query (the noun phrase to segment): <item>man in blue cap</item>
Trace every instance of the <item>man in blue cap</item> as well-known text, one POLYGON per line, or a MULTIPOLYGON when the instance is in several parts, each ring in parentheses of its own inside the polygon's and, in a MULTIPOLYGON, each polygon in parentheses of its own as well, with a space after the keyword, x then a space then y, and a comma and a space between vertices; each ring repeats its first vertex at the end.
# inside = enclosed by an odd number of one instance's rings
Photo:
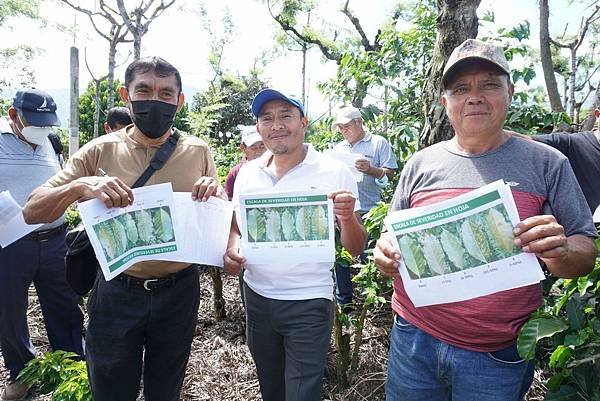
POLYGON ((263 401, 321 401, 321 386, 327 352, 329 347, 333 318, 331 263, 297 263, 291 259, 288 263, 250 264, 239 252, 239 232, 237 220, 240 216, 239 195, 253 193, 296 191, 311 189, 323 190, 332 199, 335 218, 340 232, 341 244, 353 255, 361 254, 367 239, 359 214, 358 190, 353 175, 345 165, 316 151, 311 145, 304 143, 308 123, 301 100, 272 89, 264 89, 257 94, 252 103, 252 113, 257 119, 257 129, 268 151, 257 159, 247 162, 240 170, 235 183, 233 201, 236 212, 224 261, 225 271, 236 275, 245 266, 244 287, 246 305, 248 346, 255 362, 263 401))
MULTIPOLYGON (((83 315, 79 307, 79 298, 66 283, 64 258, 66 253, 65 236, 66 229, 64 215, 45 225, 0 250, 0 345, 5 365, 10 371, 10 382, 1 395, 1 400, 16 400, 24 398, 28 391, 27 387, 16 381, 18 374, 35 355, 35 350, 30 340, 26 317, 29 287, 33 282, 39 299, 51 348, 57 350, 72 351, 83 357, 83 342, 82 335, 83 315)), ((24 205, 30 192, 60 170, 58 157, 48 137, 52 126, 59 126, 55 102, 49 94, 36 88, 17 92, 7 118, 0 119, 0 191, 8 190, 20 206, 24 205)))

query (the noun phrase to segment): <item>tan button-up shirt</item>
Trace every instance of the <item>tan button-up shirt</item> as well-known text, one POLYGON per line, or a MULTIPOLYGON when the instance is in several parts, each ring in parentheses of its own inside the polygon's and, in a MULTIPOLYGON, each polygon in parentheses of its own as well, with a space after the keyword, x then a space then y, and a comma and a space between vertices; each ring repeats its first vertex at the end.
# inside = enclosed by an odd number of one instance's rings
MULTIPOLYGON (((158 148, 146 146, 135 141, 132 137, 133 125, 119 131, 102 136, 86 144, 69 159, 64 169, 49 179, 43 186, 57 187, 64 185, 80 177, 100 175, 100 168, 109 176, 118 177, 126 184, 130 186, 139 178, 148 166, 158 148)), ((187 135, 181 135, 174 152, 162 168, 152 175, 145 185, 152 185, 162 183, 171 182, 174 192, 191 192, 194 183, 201 177, 206 176, 217 177, 216 168, 207 144, 199 138, 187 135)), ((125 273, 140 278, 152 278, 163 277, 186 268, 190 263, 166 261, 145 261, 134 264, 125 273)))

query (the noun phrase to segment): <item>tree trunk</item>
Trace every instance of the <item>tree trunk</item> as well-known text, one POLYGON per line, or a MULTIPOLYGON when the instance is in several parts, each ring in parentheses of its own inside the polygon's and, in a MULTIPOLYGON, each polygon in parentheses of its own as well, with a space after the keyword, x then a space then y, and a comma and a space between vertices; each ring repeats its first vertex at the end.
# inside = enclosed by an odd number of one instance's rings
POLYGON ((142 23, 141 19, 142 19, 143 12, 140 7, 135 10, 135 31, 133 32, 134 40, 134 60, 139 60, 141 55, 141 44, 142 38, 145 33, 143 29, 142 23))
POLYGON ((222 269, 221 269, 215 267, 210 269, 210 273, 213 283, 213 314, 216 320, 221 320, 226 317, 225 301, 223 297, 223 284, 221 274, 222 269))
POLYGON ((302 98, 303 104, 306 105, 306 67, 307 51, 307 47, 304 43, 302 46, 302 98))
POLYGON ((575 77, 577 69, 576 50, 575 48, 570 48, 570 64, 568 84, 569 86, 569 106, 568 108, 570 117, 572 122, 575 120, 575 107, 576 103, 575 94, 575 84, 576 86, 575 77))
POLYGON ((138 29, 134 35, 134 60, 138 60, 140 59, 141 49, 141 44, 142 34, 141 34, 138 29))
POLYGON ((100 87, 101 81, 96 79, 95 84, 95 102, 94 119, 94 123, 93 138, 97 138, 99 135, 99 126, 98 128, 100 117, 100 87))
POLYGON ((109 51, 108 63, 107 86, 108 86, 107 93, 107 111, 113 107, 115 102, 114 79, 114 74, 116 63, 115 59, 116 53, 116 48, 117 42, 112 42, 111 40, 109 51))
POLYGON ((444 66, 454 48, 461 44, 464 40, 477 37, 478 27, 478 18, 476 12, 481 0, 437 0, 438 7, 437 28, 437 35, 431 63, 428 72, 424 92, 423 109, 425 116, 425 124, 420 136, 419 146, 424 147, 452 137, 454 133, 441 103, 442 91, 441 79, 444 66))
MULTIPOLYGON (((589 131, 593 130, 596 119, 594 113, 595 109, 600 107, 600 82, 598 82, 595 93, 593 105, 591 108, 589 113, 583 123, 582 127, 582 131, 589 131)), ((600 126, 598 129, 600 130, 600 126)))
POLYGON ((549 9, 548 0, 539 0, 540 30, 539 36, 540 40, 540 54, 544 77, 546 87, 552 111, 555 112, 563 112, 564 109, 556 80, 550 46, 549 21, 549 9))
POLYGON ((69 157, 75 153, 79 148, 79 62, 78 47, 70 47, 70 110, 69 129, 70 133, 69 142, 69 157))

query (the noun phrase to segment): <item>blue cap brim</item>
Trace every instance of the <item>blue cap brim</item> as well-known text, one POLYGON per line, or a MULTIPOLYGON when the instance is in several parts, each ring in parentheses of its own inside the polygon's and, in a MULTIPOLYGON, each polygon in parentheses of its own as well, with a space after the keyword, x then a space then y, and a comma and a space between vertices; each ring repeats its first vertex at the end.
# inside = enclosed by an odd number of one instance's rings
POLYGON ((301 101, 290 96, 287 96, 280 92, 273 89, 264 89, 259 91, 253 100, 251 108, 253 116, 257 118, 264 104, 270 101, 275 100, 282 100, 289 103, 298 108, 301 112, 302 116, 305 114, 303 105, 301 101))
POLYGON ((20 110, 25 118, 28 125, 40 127, 59 126, 60 124, 59 120, 55 112, 36 112, 25 110, 20 110))

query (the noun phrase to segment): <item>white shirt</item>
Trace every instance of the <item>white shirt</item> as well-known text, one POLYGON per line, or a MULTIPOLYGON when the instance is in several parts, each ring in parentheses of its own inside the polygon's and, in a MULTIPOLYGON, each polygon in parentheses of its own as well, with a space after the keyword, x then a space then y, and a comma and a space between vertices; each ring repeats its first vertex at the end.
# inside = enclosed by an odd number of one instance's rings
MULTIPOLYGON (((360 210, 357 185, 351 171, 342 163, 317 151, 309 144, 304 144, 307 148, 307 153, 305 159, 278 180, 267 168, 268 163, 273 155, 269 152, 265 152, 260 158, 246 163, 239 171, 234 187, 233 200, 238 226, 240 226, 240 213, 239 198, 240 194, 298 191, 312 189, 321 190, 326 193, 342 189, 350 190, 356 198, 355 211, 360 210)), ((298 264, 291 262, 286 264, 247 264, 244 276, 245 283, 255 292, 262 296, 273 299, 286 300, 300 300, 320 298, 332 299, 333 287, 331 268, 333 264, 327 263, 304 263, 298 264)))

